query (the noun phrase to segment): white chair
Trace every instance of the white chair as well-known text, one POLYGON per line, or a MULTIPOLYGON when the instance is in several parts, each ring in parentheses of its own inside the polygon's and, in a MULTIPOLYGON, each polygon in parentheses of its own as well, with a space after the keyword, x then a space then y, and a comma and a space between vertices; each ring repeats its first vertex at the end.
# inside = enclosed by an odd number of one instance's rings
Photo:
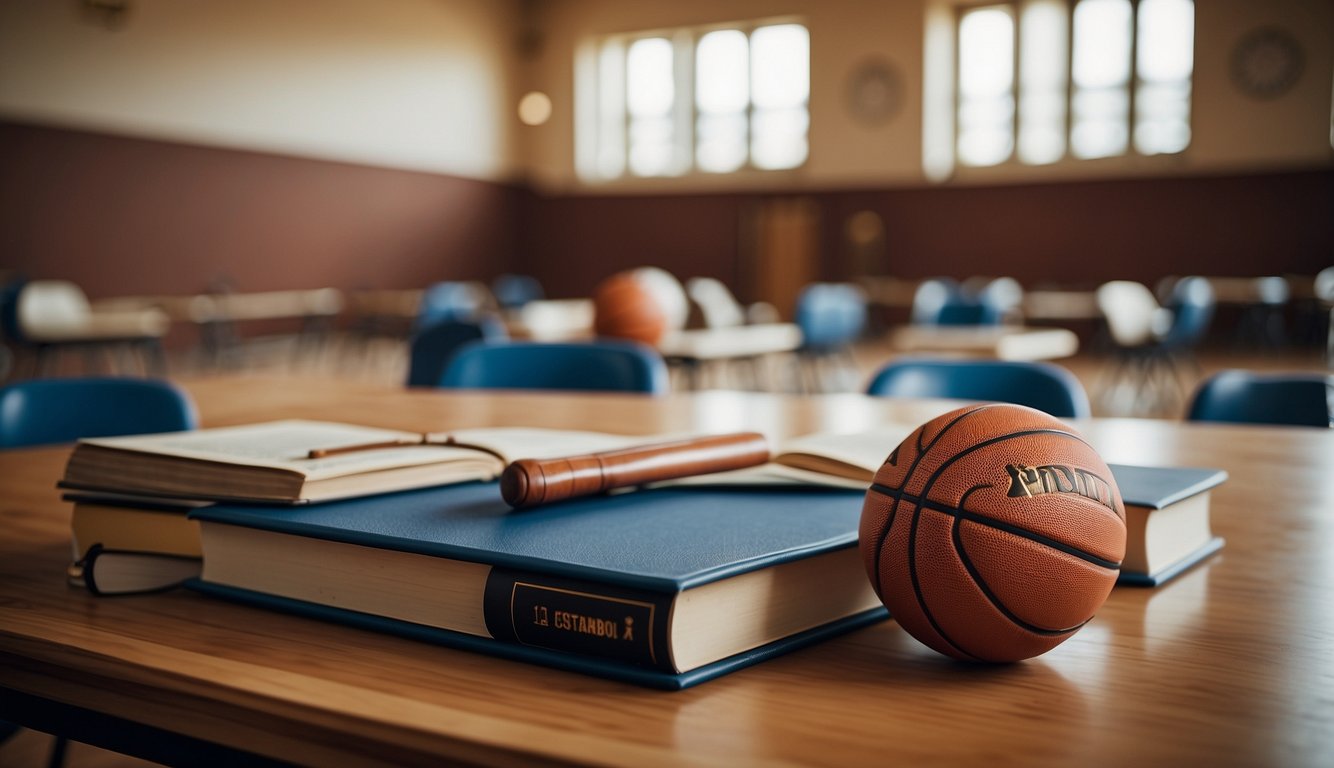
POLYGON ((688 280, 685 288, 689 297, 700 310, 705 327, 712 329, 740 326, 746 323, 746 311, 723 282, 712 277, 695 277, 688 280))
POLYGON ((156 308, 93 310, 82 290, 72 282, 60 280, 36 280, 23 285, 16 300, 16 341, 35 350, 37 373, 43 376, 54 361, 54 356, 63 350, 76 349, 85 353, 88 369, 99 351, 128 348, 142 354, 144 371, 162 376, 165 365, 160 341, 169 329, 170 318, 156 308))
MULTIPOLYGON (((1100 401, 1113 412, 1136 413, 1153 411, 1162 396, 1158 373, 1176 376, 1170 362, 1159 353, 1159 344, 1172 326, 1172 313, 1160 306, 1153 292, 1141 283, 1117 280, 1102 284, 1095 293, 1096 301, 1105 321, 1108 333, 1114 345, 1115 361, 1111 369, 1097 388, 1100 401), (1128 378, 1131 385, 1129 390, 1130 404, 1121 403, 1128 378)), ((1180 388, 1174 377, 1171 383, 1180 388)))

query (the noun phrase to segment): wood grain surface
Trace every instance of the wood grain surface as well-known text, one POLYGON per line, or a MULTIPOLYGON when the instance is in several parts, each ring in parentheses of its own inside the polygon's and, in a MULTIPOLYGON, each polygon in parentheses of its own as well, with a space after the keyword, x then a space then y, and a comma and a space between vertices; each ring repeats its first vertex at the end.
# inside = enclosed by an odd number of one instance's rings
MULTIPOLYGON (((1094 620, 1075 637, 1042 657, 1010 666, 971 666, 948 661, 916 642, 889 622, 675 693, 665 693, 221 602, 188 592, 103 600, 66 585, 70 509, 55 489, 67 448, 0 451, 0 696, 27 693, 303 765, 420 765, 429 764, 754 765, 991 764, 1032 765, 1330 765, 1334 750, 1334 480, 1334 433, 1322 430, 1184 424, 1110 418, 1077 424, 1109 462, 1223 467, 1232 478, 1213 494, 1215 529, 1229 542, 1221 555, 1158 590, 1118 587, 1094 620)), ((918 423, 958 405, 948 402, 878 400, 852 395, 810 397, 714 392, 672 396, 501 394, 411 391, 323 379, 238 378, 188 382, 206 427, 282 418, 326 418, 401 429, 431 430, 494 425, 573 427, 628 433, 759 430, 774 438, 815 431, 856 431, 890 421, 918 423)))

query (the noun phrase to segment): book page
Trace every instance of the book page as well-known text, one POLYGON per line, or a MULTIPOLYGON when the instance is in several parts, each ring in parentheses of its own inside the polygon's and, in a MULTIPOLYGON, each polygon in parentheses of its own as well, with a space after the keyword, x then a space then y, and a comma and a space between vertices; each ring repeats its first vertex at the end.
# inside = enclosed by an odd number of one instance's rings
POLYGON ((886 425, 871 431, 856 433, 818 433, 792 438, 781 443, 771 462, 760 466, 668 481, 662 485, 799 485, 865 489, 870 485, 876 472, 896 446, 916 429, 916 425, 886 425))
POLYGON ((864 484, 869 484, 880 467, 899 444, 916 429, 917 425, 897 424, 857 433, 818 433, 791 439, 781 445, 773 460, 780 465, 817 472, 822 472, 860 481, 864 484))
POLYGON ((297 473, 314 480, 406 466, 439 463, 462 459, 477 461, 478 452, 467 449, 419 444, 421 437, 416 433, 329 422, 287 420, 248 425, 149 435, 81 440, 82 444, 131 452, 235 465, 273 468, 297 473), (341 453, 317 459, 306 458, 312 449, 332 449, 396 442, 408 443, 403 447, 379 448, 341 453))
POLYGON ((544 459, 572 456, 664 442, 680 439, 682 435, 643 435, 629 436, 598 432, 518 427, 497 427, 491 428, 466 429, 428 435, 430 442, 450 440, 462 446, 472 446, 487 450, 498 456, 506 463, 525 458, 544 459))

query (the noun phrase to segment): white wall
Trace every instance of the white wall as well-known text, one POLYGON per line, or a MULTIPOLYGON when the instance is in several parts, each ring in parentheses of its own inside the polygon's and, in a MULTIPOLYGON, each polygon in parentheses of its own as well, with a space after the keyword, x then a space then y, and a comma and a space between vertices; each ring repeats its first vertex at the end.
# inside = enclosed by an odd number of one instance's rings
POLYGON ((123 24, 107 28, 86 15, 75 0, 0 0, 0 118, 121 134, 492 179, 512 178, 518 171, 512 106, 518 3, 504 0, 131 0, 123 24))
MULTIPOLYGON (((876 185, 891 186, 926 184, 922 167, 923 123, 924 31, 928 10, 943 8, 947 14, 966 0, 681 0, 669 3, 627 0, 548 0, 540 5, 539 23, 544 35, 541 51, 526 62, 525 85, 549 92, 556 112, 548 125, 524 129, 526 161, 535 182, 544 190, 609 192, 767 188, 821 188, 876 185), (579 41, 602 35, 790 15, 803 16, 811 32, 811 149, 807 165, 793 172, 661 179, 629 179, 597 184, 582 183, 574 172, 574 57, 579 41), (890 60, 902 75, 904 103, 895 118, 877 126, 860 123, 848 109, 848 79, 859 64, 874 56, 890 60)), ((1034 168, 1014 163, 999 167, 956 170, 952 183, 1000 183, 1063 179, 1221 173, 1330 166, 1331 81, 1334 74, 1334 4, 1326 0, 1196 0, 1195 90, 1192 144, 1182 155, 1065 162, 1034 168), (1291 31, 1301 42, 1307 60, 1304 74, 1293 90, 1269 102, 1241 95, 1229 78, 1229 58, 1234 45, 1249 29, 1273 23, 1291 31)))
MULTIPOLYGON (((543 189, 608 191, 893 186, 926 184, 922 169, 923 35, 927 11, 953 0, 523 0, 131 0, 125 24, 108 30, 84 17, 76 0, 0 0, 0 118, 489 179, 508 179, 525 172, 543 189), (629 181, 590 187, 577 180, 574 164, 574 54, 579 41, 598 35, 794 15, 804 16, 812 35, 810 160, 793 172, 629 181), (848 77, 869 58, 888 59, 901 74, 903 102, 895 117, 877 126, 860 123, 848 110, 848 77), (513 114, 518 93, 531 88, 545 90, 555 103, 552 121, 538 128, 519 125, 513 114), (534 52, 520 55, 516 42, 530 24, 540 32, 534 52)), ((1198 0, 1193 142, 1182 156, 1060 163, 1039 169, 1015 165, 957 172, 954 183, 1001 183, 1029 180, 1330 167, 1331 80, 1334 73, 1334 4, 1327 0, 1198 0), (1279 24, 1300 38, 1306 57, 1306 72, 1293 90, 1273 101, 1257 101, 1238 92, 1228 77, 1230 51, 1244 33, 1263 24, 1279 24)))

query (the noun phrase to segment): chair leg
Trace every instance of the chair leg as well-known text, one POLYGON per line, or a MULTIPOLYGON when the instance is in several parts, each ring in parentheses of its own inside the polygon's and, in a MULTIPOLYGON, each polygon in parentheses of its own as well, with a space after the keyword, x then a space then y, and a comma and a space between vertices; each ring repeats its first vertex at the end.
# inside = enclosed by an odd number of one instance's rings
POLYGON ((54 360, 57 353, 57 348, 49 345, 41 345, 37 347, 34 368, 34 374, 39 377, 49 377, 52 373, 54 360))
POLYGON ((48 761, 48 768, 63 768, 65 761, 68 745, 68 741, 64 736, 56 735, 48 761))
POLYGON ((150 339, 143 343, 141 347, 144 368, 148 375, 159 378, 167 376, 167 369, 165 353, 162 343, 159 339, 150 339))

